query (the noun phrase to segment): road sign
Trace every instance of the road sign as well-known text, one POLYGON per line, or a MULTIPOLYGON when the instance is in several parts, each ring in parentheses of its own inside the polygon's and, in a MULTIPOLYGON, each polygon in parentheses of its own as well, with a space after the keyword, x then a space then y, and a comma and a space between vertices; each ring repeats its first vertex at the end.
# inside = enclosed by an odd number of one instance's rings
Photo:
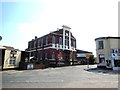
POLYGON ((86 54, 86 58, 89 59, 91 54, 86 54))

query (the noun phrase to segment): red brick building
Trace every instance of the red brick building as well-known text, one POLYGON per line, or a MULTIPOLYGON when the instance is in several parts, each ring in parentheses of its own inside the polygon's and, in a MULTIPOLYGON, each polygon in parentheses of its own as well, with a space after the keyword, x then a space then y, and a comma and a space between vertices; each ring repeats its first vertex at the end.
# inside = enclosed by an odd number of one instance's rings
POLYGON ((63 25, 62 28, 63 29, 58 29, 55 31, 38 38, 36 37, 32 40, 28 42, 28 49, 26 49, 29 53, 30 55, 28 56, 33 57, 37 58, 37 60, 45 60, 49 62, 49 64, 60 65, 71 65, 75 63, 76 61, 76 40, 75 38, 70 31, 71 28, 67 26, 63 25))

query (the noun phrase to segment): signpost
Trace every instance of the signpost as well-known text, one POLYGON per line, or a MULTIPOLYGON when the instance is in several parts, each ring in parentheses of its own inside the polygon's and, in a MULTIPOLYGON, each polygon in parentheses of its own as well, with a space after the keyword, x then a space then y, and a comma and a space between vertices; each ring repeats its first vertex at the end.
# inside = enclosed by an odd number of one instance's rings
POLYGON ((87 63, 87 67, 89 70, 89 59, 91 54, 86 54, 87 63))

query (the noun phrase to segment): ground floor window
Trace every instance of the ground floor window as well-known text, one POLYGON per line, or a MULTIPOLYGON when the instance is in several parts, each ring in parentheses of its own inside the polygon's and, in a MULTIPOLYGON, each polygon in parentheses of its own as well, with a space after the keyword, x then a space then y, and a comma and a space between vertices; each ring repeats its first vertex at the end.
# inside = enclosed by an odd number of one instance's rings
POLYGON ((49 59, 47 57, 47 52, 45 55, 45 59, 49 59))
POLYGON ((52 57, 52 59, 55 59, 55 54, 53 52, 52 57))
POLYGON ((116 67, 120 67, 120 60, 114 60, 114 66, 116 67))
POLYGON ((111 60, 106 60, 106 64, 109 68, 110 66, 111 68, 112 64, 111 60))
POLYGON ((99 62, 101 63, 105 63, 105 59, 104 54, 100 54, 99 57, 99 62))
POLYGON ((42 56, 43 57, 41 52, 40 56, 40 60, 42 60, 42 56))
POLYGON ((105 63, 105 58, 101 58, 99 59, 100 63, 105 63))

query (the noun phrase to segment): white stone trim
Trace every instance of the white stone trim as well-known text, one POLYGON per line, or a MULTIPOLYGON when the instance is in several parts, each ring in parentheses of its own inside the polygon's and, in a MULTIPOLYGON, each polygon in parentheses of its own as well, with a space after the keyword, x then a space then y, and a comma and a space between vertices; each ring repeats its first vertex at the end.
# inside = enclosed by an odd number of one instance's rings
POLYGON ((37 51, 35 50, 28 50, 30 51, 26 51, 28 52, 37 51))

